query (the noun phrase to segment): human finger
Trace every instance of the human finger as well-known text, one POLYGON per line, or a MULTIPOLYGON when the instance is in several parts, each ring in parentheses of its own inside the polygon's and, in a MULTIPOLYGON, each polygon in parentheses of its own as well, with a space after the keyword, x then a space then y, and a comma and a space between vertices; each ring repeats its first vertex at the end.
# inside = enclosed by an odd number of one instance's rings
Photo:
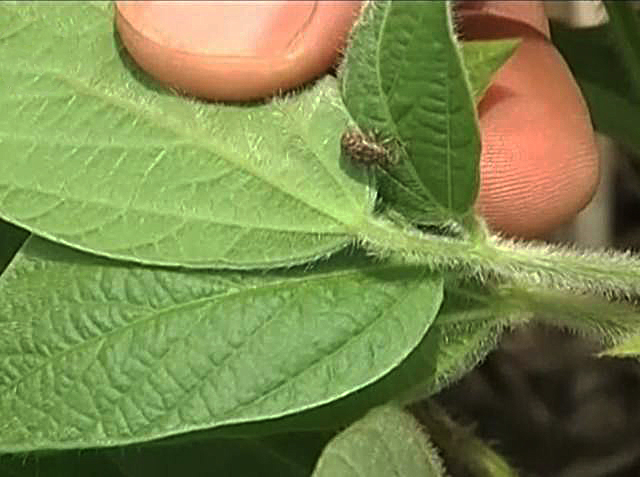
POLYGON ((586 205, 594 193, 599 177, 598 157, 588 110, 577 86, 563 59, 548 40, 548 29, 541 2, 505 2, 489 1, 462 8, 462 31, 465 39, 487 39, 519 36, 522 42, 515 54, 498 73, 479 106, 479 115, 483 144, 481 163, 481 187, 476 208, 492 227, 507 234, 527 238, 536 237, 567 221, 586 205))
POLYGON ((322 74, 334 63, 362 4, 361 0, 341 1, 244 1, 215 2, 199 1, 116 1, 116 25, 121 38, 129 53, 144 70, 164 83, 193 96, 226 101, 258 99, 299 86, 322 74))

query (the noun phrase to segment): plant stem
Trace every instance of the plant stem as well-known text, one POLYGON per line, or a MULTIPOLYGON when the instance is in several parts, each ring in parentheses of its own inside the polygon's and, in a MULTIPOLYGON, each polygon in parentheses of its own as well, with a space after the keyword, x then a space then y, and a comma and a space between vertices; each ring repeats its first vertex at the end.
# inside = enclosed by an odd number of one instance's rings
POLYGON ((525 310, 534 313, 537 321, 570 329, 580 334, 594 338, 608 346, 614 346, 637 334, 640 323, 640 314, 637 308, 628 303, 608 303, 599 297, 571 295, 554 290, 532 288, 527 290, 520 288, 507 286, 498 288, 499 299, 505 303, 505 307, 511 306, 515 309, 525 310))
POLYGON ((419 420, 423 423, 434 442, 444 453, 449 459, 460 464, 474 477, 517 477, 518 473, 498 454, 480 439, 473 435, 471 431, 453 421, 438 404, 432 400, 415 407, 415 413, 419 420))
POLYGON ((594 294, 611 298, 626 299, 640 295, 640 259, 628 253, 608 251, 583 251, 546 244, 514 241, 494 236, 479 240, 465 240, 424 233, 408 227, 403 228, 381 217, 373 217, 364 226, 362 240, 376 255, 397 257, 405 263, 425 266, 437 270, 453 270, 482 281, 492 278, 525 288, 532 287, 563 290, 578 293, 594 294))

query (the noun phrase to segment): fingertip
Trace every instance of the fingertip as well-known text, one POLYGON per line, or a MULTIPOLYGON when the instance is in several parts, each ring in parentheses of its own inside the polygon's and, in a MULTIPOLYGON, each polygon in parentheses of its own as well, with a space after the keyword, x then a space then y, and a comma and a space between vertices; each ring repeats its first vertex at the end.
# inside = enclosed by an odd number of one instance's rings
POLYGON ((246 1, 204 2, 116 1, 116 26, 125 47, 137 63, 149 74, 167 85, 191 95, 208 99, 244 101, 261 98, 302 85, 326 71, 334 62, 363 3, 359 1, 328 1, 250 2, 246 1))
POLYGON ((552 45, 538 36, 525 39, 507 67, 498 73, 494 83, 479 106, 479 114, 483 143, 481 166, 481 189, 476 207, 492 228, 523 238, 537 237, 568 221, 589 202, 595 191, 599 178, 598 155, 588 110, 580 93, 562 58, 552 45))
POLYGON ((492 39, 518 37, 522 40, 515 53, 498 72, 478 108, 483 147, 480 165, 481 185, 476 208, 492 228, 509 235, 525 238, 535 238, 568 221, 589 202, 594 193, 599 180, 598 156, 588 110, 577 85, 563 59, 547 38, 546 19, 540 2, 498 2, 490 1, 466 7, 461 13, 462 30, 465 37, 471 39, 492 39))

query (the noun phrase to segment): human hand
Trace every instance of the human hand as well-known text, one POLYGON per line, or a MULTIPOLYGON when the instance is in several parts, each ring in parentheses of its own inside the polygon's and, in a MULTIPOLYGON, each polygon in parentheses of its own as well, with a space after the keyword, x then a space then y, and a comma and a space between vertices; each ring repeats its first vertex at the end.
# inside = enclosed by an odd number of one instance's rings
POLYGON ((590 201, 599 180, 598 156, 588 110, 579 90, 565 62, 550 41, 548 23, 541 1, 462 1, 462 34, 466 40, 520 37, 522 42, 515 54, 497 74, 478 108, 483 147, 481 162, 481 186, 476 208, 490 225, 508 234, 526 238, 536 237, 568 221, 590 201))
MULTIPOLYGON (((548 40, 548 26, 541 2, 475 1, 461 3, 462 32, 465 39, 521 37, 523 41, 514 55, 500 71, 478 107, 483 144, 481 163, 481 183, 477 209, 491 227, 506 234, 527 238, 538 236, 570 219, 590 200, 598 180, 598 160, 588 111, 566 64, 548 40)), ((281 2, 157 2, 118 2, 117 26, 125 45, 142 67, 159 79, 197 96, 231 100, 255 99, 300 85, 327 70, 334 61, 361 5, 360 1, 281 2)))

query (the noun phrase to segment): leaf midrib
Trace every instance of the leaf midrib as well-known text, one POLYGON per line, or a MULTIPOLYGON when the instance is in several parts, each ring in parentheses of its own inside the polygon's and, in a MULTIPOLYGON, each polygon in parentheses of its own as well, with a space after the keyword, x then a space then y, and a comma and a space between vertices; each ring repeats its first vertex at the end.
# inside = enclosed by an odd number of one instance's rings
MULTIPOLYGON (((364 333, 380 324, 388 314, 390 309, 402 303, 404 297, 411 293, 419 284, 414 283, 412 287, 405 287, 401 297, 394 297, 392 306, 379 310, 376 316, 366 323, 355 333, 349 335, 332 349, 330 353, 321 355, 315 360, 270 388, 248 402, 240 403, 222 413, 214 427, 232 424, 237 424, 255 420, 255 418, 230 418, 229 415, 255 406, 275 393, 283 387, 295 381, 304 373, 321 364, 343 350, 362 337, 364 333)), ((261 323, 243 342, 240 346, 234 348, 225 356, 191 387, 183 392, 183 397, 174 404, 173 409, 179 409, 181 405, 187 401, 204 385, 210 382, 208 377, 237 354, 239 349, 245 344, 259 331, 270 324, 272 320, 268 320, 261 323)), ((321 401, 317 401, 310 406, 300 406, 294 410, 290 410, 266 417, 267 418, 279 417, 308 409, 328 402, 328 397, 321 401)), ((164 432, 154 436, 155 438, 173 435, 179 432, 185 432, 205 428, 201 426, 195 426, 191 424, 174 429, 170 432, 164 432)), ((148 420, 146 425, 137 428, 137 436, 150 435, 144 433, 158 421, 166 417, 166 412, 148 420)), ((356 389, 360 389, 373 380, 371 380, 356 389)), ((130 389, 135 389, 138 383, 134 383, 130 389)), ((160 361, 169 353, 165 353, 158 361, 160 361)), ((125 439, 129 442, 136 439, 125 439)))
MULTIPOLYGON (((381 56, 380 52, 382 48, 382 39, 386 30, 386 25, 390 10, 393 6, 391 0, 386 7, 381 25, 380 32, 377 39, 375 55, 375 71, 378 89, 380 97, 384 99, 382 102, 386 112, 389 124, 393 128, 395 137, 401 139, 398 128, 389 108, 389 99, 384 92, 382 86, 380 58, 381 56)), ((393 178, 396 183, 401 185, 404 190, 410 192, 420 198, 429 200, 437 209, 442 210, 442 204, 437 200, 426 186, 423 180, 421 180, 414 165, 415 158, 408 157, 407 166, 410 168, 412 177, 419 179, 415 183, 420 185, 420 189, 423 193, 422 197, 415 192, 411 191, 391 174, 387 175, 393 178)), ((406 58, 404 62, 406 65, 406 58)), ((448 89, 448 82, 446 80, 448 89)))
MULTIPOLYGON (((33 189, 26 187, 7 185, 5 196, 0 199, 1 204, 8 194, 17 189, 51 195, 58 198, 59 202, 43 212, 29 216, 28 221, 47 214, 53 209, 65 202, 76 202, 104 207, 104 208, 119 211, 117 215, 105 222, 82 230, 63 234, 71 236, 80 235, 100 229, 106 224, 120 218, 129 211, 141 212, 148 216, 163 217, 184 220, 180 227, 188 225, 187 220, 197 222, 206 222, 218 225, 254 230, 263 230, 279 232, 289 232, 309 234, 319 234, 317 230, 296 227, 278 228, 274 226, 262 225, 256 225, 251 222, 247 225, 239 222, 223 221, 208 216, 192 215, 186 217, 178 213, 165 212, 139 207, 134 208, 116 207, 111 203, 98 200, 85 200, 85 197, 78 197, 71 195, 64 196, 42 189, 33 189)), ((23 222, 5 214, 0 214, 4 219, 29 229, 28 222, 23 222)), ((348 235, 347 230, 339 231, 322 230, 322 235, 348 235)), ((156 243, 151 240, 147 241, 140 244, 156 243)), ((126 248, 134 247, 133 244, 126 248)))
MULTIPOLYGON (((353 224, 346 221, 342 216, 336 217, 329 211, 316 204, 312 204, 306 200, 307 198, 298 196, 281 183, 275 182, 255 168, 247 161, 234 160, 232 154, 218 143, 212 144, 206 137, 206 132, 194 127, 182 127, 185 122, 174 120, 172 114, 164 114, 152 105, 141 106, 133 101, 117 98, 113 95, 105 94, 102 89, 88 87, 85 82, 67 76, 55 70, 41 71, 34 71, 28 68, 23 68, 24 73, 41 75, 49 74, 59 81, 68 84, 78 94, 96 98, 100 101, 125 110, 136 117, 145 118, 157 127, 171 131, 180 141, 208 151, 234 167, 243 171, 293 199, 295 201, 336 223, 343 225, 345 229, 350 228, 353 224)), ((12 138, 21 137, 1 132, 2 136, 12 138)), ((308 151, 317 159, 317 154, 309 146, 308 151)), ((32 140, 32 137, 24 136, 24 140, 32 140)), ((308 144, 304 137, 300 137, 307 146, 308 144)), ((78 144, 67 144, 72 148, 78 144)), ((334 182, 336 176, 330 175, 334 182)), ((357 210, 364 216, 362 210, 357 210)))
MULTIPOLYGON (((365 324, 359 332, 348 336, 346 340, 336 346, 330 355, 324 355, 288 379, 280 383, 268 391, 247 403, 243 403, 227 411, 222 415, 227 415, 238 410, 255 405, 288 383, 296 379, 303 373, 322 362, 329 357, 342 350, 352 342, 362 336, 364 332, 373 327, 378 325, 383 317, 387 316, 386 309, 380 311, 377 316, 365 324)), ((173 429, 169 432, 165 432, 153 435, 153 438, 158 438, 175 434, 179 432, 183 432, 205 428, 201 426, 186 425, 182 427, 173 429)), ((244 419, 236 419, 220 420, 214 424, 217 427, 227 424, 238 424, 256 419, 244 419)), ((120 444, 134 442, 136 442, 145 437, 142 431, 139 429, 135 436, 130 436, 119 441, 120 444)), ((113 437, 107 440, 94 439, 94 445, 100 445, 113 442, 113 437)), ((189 398, 194 389, 190 389, 185 392, 185 398, 180 400, 174 407, 178 407, 180 403, 189 398)), ((167 414, 162 414, 151 420, 151 422, 140 429, 144 429, 153 424, 153 423, 167 414)), ((346 275, 359 272, 356 270, 336 274, 334 271, 325 275, 346 275)), ((421 284, 415 282, 413 287, 404 290, 403 297, 412 292, 414 288, 421 284)), ((300 407, 297 412, 329 401, 326 399, 321 402, 315 403, 311 406, 300 407)), ((370 267, 380 270, 397 267, 391 265, 379 267, 370 267)), ((394 307, 402 303, 402 298, 394 298, 394 307)), ((196 390, 207 380, 201 380, 195 388, 196 390)), ((42 442, 48 445, 53 445, 51 440, 43 440, 42 442)), ((373 381, 371 380, 357 388, 359 389, 373 381)), ((283 413, 281 412, 276 415, 281 416, 289 414, 289 412, 283 413)), ((53 441, 60 444, 64 441, 53 441)), ((41 367, 43 368, 48 364, 46 363, 41 367)), ((223 359, 228 360, 228 356, 223 359)), ((26 379, 25 375, 21 378, 26 379)), ((263 322, 260 327, 264 326, 263 322)), ((18 445, 15 449, 19 449, 18 445)), ((37 371, 28 374, 33 374, 37 371)))

